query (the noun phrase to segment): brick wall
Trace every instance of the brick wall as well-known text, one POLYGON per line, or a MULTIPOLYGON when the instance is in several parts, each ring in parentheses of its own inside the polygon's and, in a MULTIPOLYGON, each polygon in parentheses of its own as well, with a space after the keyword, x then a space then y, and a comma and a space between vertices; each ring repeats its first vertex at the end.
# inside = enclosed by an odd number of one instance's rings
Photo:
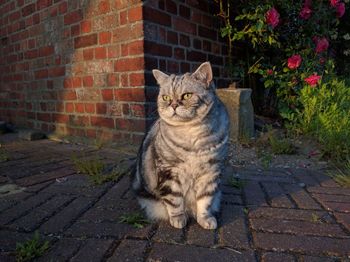
POLYGON ((224 75, 223 69, 225 48, 218 36, 218 24, 212 15, 213 7, 206 1, 189 0, 185 1, 97 0, 40 0, 36 1, 24 0, 0 0, 0 119, 14 124, 59 134, 138 143, 149 125, 156 116, 155 98, 157 93, 156 85, 151 74, 151 69, 158 68, 169 73, 180 73, 192 70, 202 62, 208 60, 213 64, 214 74, 220 76, 224 75))

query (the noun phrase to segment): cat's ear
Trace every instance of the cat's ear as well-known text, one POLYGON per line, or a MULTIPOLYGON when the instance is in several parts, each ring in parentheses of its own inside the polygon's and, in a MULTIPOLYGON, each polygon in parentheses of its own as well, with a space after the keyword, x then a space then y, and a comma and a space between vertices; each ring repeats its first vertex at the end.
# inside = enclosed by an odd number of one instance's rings
POLYGON ((212 70, 210 62, 204 62, 206 63, 202 63, 199 67, 192 75, 194 78, 205 83, 207 87, 209 87, 213 77, 212 72, 212 70))
POLYGON ((155 78, 158 84, 161 85, 169 76, 161 71, 156 69, 155 69, 153 70, 152 71, 153 75, 155 78))

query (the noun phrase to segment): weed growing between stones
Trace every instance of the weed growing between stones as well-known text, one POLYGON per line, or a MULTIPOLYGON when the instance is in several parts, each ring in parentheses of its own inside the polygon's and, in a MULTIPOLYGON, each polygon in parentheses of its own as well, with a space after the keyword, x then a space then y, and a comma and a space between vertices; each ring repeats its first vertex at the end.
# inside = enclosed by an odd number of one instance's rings
POLYGON ((344 187, 350 188, 350 159, 348 159, 346 165, 345 163, 345 167, 342 169, 338 168, 338 173, 330 173, 327 175, 329 175, 340 185, 344 187))
POLYGON ((119 223, 123 223, 131 225, 136 228, 143 228, 145 225, 150 224, 150 221, 145 218, 142 214, 137 212, 138 213, 125 214, 119 217, 119 223))
POLYGON ((97 159, 87 159, 81 158, 81 159, 76 156, 72 156, 72 160, 75 166, 76 171, 79 173, 84 174, 88 176, 90 181, 95 185, 100 185, 110 181, 114 181, 118 179, 118 178, 124 173, 119 170, 115 168, 108 172, 106 166, 101 160, 97 159))
POLYGON ((233 187, 237 189, 242 189, 244 187, 245 183, 246 182, 237 178, 231 177, 228 180, 228 184, 233 187))
POLYGON ((4 148, 3 148, 1 144, 0 145, 0 162, 5 162, 10 160, 10 158, 8 154, 4 148))
POLYGON ((38 231, 36 231, 32 239, 30 239, 23 243, 17 243, 16 245, 16 249, 15 253, 16 257, 16 261, 19 262, 31 261, 35 258, 37 258, 43 255, 49 248, 49 241, 46 241, 42 242, 39 235, 38 231))

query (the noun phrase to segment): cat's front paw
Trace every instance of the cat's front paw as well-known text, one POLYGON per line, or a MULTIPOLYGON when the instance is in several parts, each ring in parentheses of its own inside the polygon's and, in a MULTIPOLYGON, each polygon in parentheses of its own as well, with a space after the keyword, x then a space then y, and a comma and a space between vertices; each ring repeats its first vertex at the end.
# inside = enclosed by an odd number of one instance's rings
POLYGON ((217 221, 215 217, 213 216, 207 216, 209 217, 205 217, 197 218, 198 225, 199 224, 201 226, 205 229, 216 229, 217 227, 217 221))
POLYGON ((187 222, 187 217, 184 215, 180 215, 182 216, 170 217, 170 224, 174 227, 180 229, 186 226, 187 222))

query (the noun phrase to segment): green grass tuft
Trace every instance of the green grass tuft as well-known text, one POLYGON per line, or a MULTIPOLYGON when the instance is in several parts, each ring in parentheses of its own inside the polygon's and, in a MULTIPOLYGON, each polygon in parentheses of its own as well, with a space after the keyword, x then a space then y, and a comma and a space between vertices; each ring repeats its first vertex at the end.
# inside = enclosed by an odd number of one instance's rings
POLYGON ((278 138, 274 136, 271 135, 269 138, 269 143, 271 147, 271 150, 273 154, 293 154, 295 153, 295 149, 292 143, 286 138, 278 138))
POLYGON ((2 146, 0 143, 0 162, 5 162, 10 160, 10 158, 7 152, 2 146))
POLYGON ((350 188, 350 160, 347 160, 347 162, 344 167, 345 168, 339 169, 338 167, 338 173, 329 173, 330 176, 340 185, 347 188, 350 188))
POLYGON ((98 159, 80 159, 79 160, 77 156, 72 156, 72 160, 78 173, 81 173, 87 175, 92 183, 96 185, 100 185, 107 182, 116 180, 124 173, 119 170, 115 169, 108 173, 105 172, 106 168, 105 164, 101 161, 98 159))
POLYGON ((131 225, 136 228, 143 228, 145 225, 150 224, 150 220, 149 222, 141 213, 135 212, 137 213, 125 214, 119 217, 119 223, 123 223, 131 225))
POLYGON ((42 242, 40 239, 39 233, 36 231, 34 234, 33 238, 23 243, 17 243, 16 246, 16 252, 15 250, 16 257, 16 261, 19 262, 31 261, 35 258, 37 258, 43 255, 49 248, 49 241, 42 242))
POLYGON ((237 178, 231 177, 228 180, 228 184, 233 187, 238 189, 242 189, 244 187, 245 183, 246 182, 237 178))

